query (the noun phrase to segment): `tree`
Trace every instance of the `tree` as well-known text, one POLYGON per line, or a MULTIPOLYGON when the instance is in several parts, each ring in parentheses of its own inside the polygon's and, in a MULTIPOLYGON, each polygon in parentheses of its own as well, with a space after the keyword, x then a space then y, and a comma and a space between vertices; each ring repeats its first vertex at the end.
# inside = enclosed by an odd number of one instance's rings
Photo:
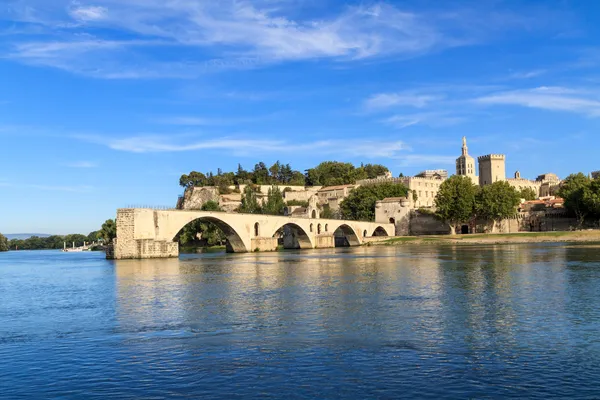
POLYGON ((222 211, 221 207, 220 206, 216 201, 210 200, 208 201, 202 205, 201 210, 204 211, 222 211))
POLYGON ((320 217, 324 219, 334 219, 336 218, 336 214, 334 212, 328 204, 324 204, 326 205, 323 205, 323 209, 320 214, 320 217))
POLYGON ((600 222, 600 178, 591 181, 589 188, 589 190, 586 190, 584 196, 584 202, 588 210, 589 214, 593 216, 596 220, 600 222))
POLYGON ((492 222, 492 232, 495 232, 497 223, 504 219, 514 217, 517 212, 517 207, 520 202, 520 193, 506 181, 497 181, 490 185, 483 186, 479 191, 476 197, 476 216, 492 222))
POLYGON ((375 206, 377 201, 390 197, 404 197, 408 195, 408 189, 403 184, 384 183, 382 184, 361 186, 352 190, 346 199, 341 202, 340 208, 343 219, 369 221, 373 221, 375 216, 375 206))
POLYGON ((105 244, 110 244, 116 236, 116 232, 117 228, 116 223, 113 219, 107 219, 102 226, 100 232, 99 230, 98 238, 103 240, 105 244))
POLYGON ((266 203, 262 209, 263 214, 274 215, 284 215, 284 209, 286 205, 279 187, 274 186, 268 190, 268 198, 266 203))
POLYGON ((384 175, 389 172, 388 168, 382 165, 378 164, 367 164, 362 167, 366 173, 367 177, 367 179, 373 179, 384 175))
POLYGON ((4 235, 0 234, 0 252, 5 252, 9 250, 9 245, 8 240, 4 235))
POLYGON ((448 224, 452 235, 456 234, 456 225, 471 220, 475 214, 476 206, 476 196, 477 188, 472 182, 470 178, 463 176, 452 176, 441 184, 435 199, 436 215, 443 221, 448 224))
POLYGON ((251 185, 245 187, 241 202, 241 205, 238 212, 245 213, 251 213, 256 214, 261 213, 261 208, 258 202, 255 190, 251 185))
POLYGON ((590 196, 589 192, 591 184, 591 180, 582 173, 569 175, 562 183, 558 193, 559 196, 564 199, 564 205, 567 210, 576 216, 580 228, 589 212, 589 205, 585 198, 590 196))
POLYGON ((531 188, 523 188, 519 193, 521 199, 528 201, 536 200, 538 196, 536 192, 531 188))
POLYGON ((350 163, 345 163, 334 161, 325 161, 314 168, 306 170, 306 183, 310 186, 327 186, 336 185, 351 184, 356 182, 356 176, 355 167, 350 163))

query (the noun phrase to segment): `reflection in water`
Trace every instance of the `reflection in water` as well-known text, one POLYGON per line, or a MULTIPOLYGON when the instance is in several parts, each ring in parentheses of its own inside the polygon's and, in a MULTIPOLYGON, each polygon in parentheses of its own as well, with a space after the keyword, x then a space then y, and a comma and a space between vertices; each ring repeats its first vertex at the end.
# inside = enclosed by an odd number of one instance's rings
POLYGON ((405 246, 241 254, 215 253, 183 256, 179 259, 109 262, 93 255, 74 255, 70 258, 52 252, 41 258, 31 253, 12 253, 0 260, 0 357, 7 367, 0 366, 0 380, 7 386, 5 398, 32 397, 94 398, 109 395, 125 398, 186 396, 195 398, 304 397, 340 398, 415 397, 443 398, 488 397, 595 397, 600 391, 600 345, 596 335, 600 327, 600 301, 596 293, 600 283, 600 256, 596 247, 547 245, 466 246, 405 246))

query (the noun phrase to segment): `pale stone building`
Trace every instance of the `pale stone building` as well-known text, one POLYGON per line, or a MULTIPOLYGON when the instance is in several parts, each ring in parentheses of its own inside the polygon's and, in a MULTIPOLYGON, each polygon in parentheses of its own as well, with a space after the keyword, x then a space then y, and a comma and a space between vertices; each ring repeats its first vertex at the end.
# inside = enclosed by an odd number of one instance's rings
POLYGON ((436 170, 426 170, 419 173, 414 176, 417 177, 426 178, 443 179, 447 179, 448 177, 448 171, 443 169, 438 169, 436 170))
POLYGON ((520 171, 517 171, 514 176, 514 178, 510 178, 506 180, 510 185, 518 191, 528 188, 533 190, 536 194, 536 196, 539 196, 540 190, 542 183, 540 182, 527 179, 521 177, 520 171))
POLYGON ((332 211, 338 211, 340 207, 340 203, 348 196, 353 189, 359 186, 355 184, 350 184, 346 185, 342 185, 323 187, 317 191, 317 196, 319 204, 323 205, 327 204, 332 211))
POLYGON ((496 154, 487 155, 478 157, 479 169, 479 185, 483 186, 491 184, 495 182, 506 180, 506 170, 505 163, 506 159, 505 155, 496 154))
POLYGON ((478 179, 476 175, 475 163, 475 159, 468 154, 468 149, 466 137, 463 137, 462 151, 462 155, 456 160, 456 175, 461 176, 466 176, 470 178, 474 185, 479 183, 478 179))

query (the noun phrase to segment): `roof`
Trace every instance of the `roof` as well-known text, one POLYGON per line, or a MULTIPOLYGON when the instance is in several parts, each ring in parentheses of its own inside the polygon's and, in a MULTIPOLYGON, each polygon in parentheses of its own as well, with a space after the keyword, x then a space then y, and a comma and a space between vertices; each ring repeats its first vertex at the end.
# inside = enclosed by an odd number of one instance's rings
POLYGON ((386 198, 380 201, 383 202, 395 202, 406 201, 409 199, 406 197, 393 197, 389 198, 386 198))
POLYGON ((348 185, 344 185, 330 186, 324 187, 319 190, 319 192, 325 191, 342 189, 347 188, 352 188, 356 186, 357 185, 351 184, 346 184, 348 185))

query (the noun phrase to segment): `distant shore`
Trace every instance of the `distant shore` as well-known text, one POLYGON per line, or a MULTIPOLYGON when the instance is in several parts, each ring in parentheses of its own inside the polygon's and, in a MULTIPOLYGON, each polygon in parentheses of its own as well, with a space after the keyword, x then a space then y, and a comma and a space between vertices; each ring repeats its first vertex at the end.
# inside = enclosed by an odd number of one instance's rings
POLYGON ((499 234, 448 235, 414 236, 397 237, 375 242, 370 242, 366 245, 376 246, 387 245, 420 244, 430 243, 449 244, 500 244, 511 243, 516 244, 520 243, 571 242, 600 242, 600 230, 592 230, 588 231, 542 232, 526 232, 499 234))

